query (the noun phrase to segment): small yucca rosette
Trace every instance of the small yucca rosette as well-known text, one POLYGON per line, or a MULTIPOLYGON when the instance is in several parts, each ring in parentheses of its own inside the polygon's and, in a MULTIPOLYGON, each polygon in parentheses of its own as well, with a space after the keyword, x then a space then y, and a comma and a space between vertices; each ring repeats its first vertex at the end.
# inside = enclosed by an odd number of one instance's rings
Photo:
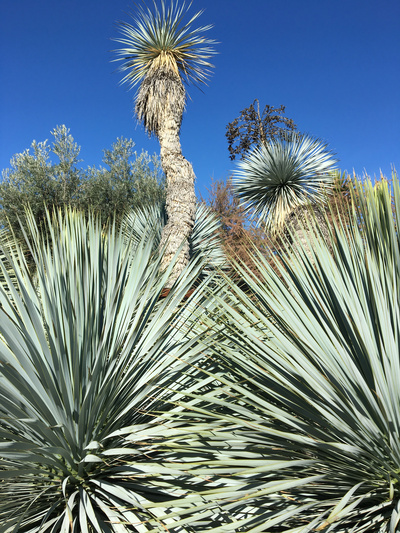
POLYGON ((248 210, 253 212, 256 218, 265 223, 270 228, 280 228, 287 215, 300 205, 322 202, 326 193, 333 185, 333 172, 337 160, 325 142, 307 135, 295 133, 285 134, 281 139, 273 140, 256 148, 239 163, 234 174, 233 184, 234 190, 248 210))

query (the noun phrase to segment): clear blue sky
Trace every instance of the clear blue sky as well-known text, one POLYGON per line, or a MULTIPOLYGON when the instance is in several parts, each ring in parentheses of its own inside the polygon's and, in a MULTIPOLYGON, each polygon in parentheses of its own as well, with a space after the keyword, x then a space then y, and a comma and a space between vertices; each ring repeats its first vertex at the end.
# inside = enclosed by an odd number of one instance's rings
MULTIPOLYGON (((390 174, 392 164, 400 171, 400 0, 193 0, 192 10, 206 9, 198 24, 214 24, 209 36, 218 41, 214 73, 203 93, 194 87, 188 89, 190 96, 183 123, 181 140, 184 155, 192 162, 197 178, 197 189, 204 194, 212 178, 226 178, 235 166, 229 159, 225 135, 226 125, 257 97, 262 105, 286 105, 286 115, 294 120, 300 130, 324 139, 340 160, 340 168, 361 175, 365 170, 369 175, 390 174)), ((0 107, 0 169, 6 168, 12 155, 29 147, 33 139, 40 141, 51 138, 50 132, 56 125, 65 124, 82 149, 83 166, 100 165, 103 151, 121 136, 134 139, 138 152, 145 149, 152 153, 160 151, 157 140, 149 139, 133 116, 133 92, 121 85, 111 51, 118 45, 111 40, 119 35, 115 21, 128 19, 135 3, 125 0, 1 0, 0 7, 0 107)))

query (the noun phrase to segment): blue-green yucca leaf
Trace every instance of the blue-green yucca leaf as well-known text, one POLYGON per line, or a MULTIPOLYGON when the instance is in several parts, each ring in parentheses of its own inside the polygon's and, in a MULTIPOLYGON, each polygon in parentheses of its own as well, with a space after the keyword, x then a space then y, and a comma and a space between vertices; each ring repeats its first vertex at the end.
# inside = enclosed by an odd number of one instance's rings
MULTIPOLYGON (((251 303, 246 302, 247 295, 227 279, 216 292, 209 319, 215 321, 221 337, 210 342, 215 361, 226 368, 225 376, 220 376, 219 409, 214 415, 237 425, 236 437, 240 436, 255 459, 264 450, 268 450, 268 459, 305 461, 301 467, 263 471, 254 466, 252 482, 262 490, 271 482, 294 481, 288 489, 247 499, 247 517, 253 516, 254 531, 298 532, 317 531, 396 533, 399 519, 400 443, 400 372, 399 243, 389 187, 384 184, 374 188, 371 183, 365 183, 363 196, 360 188, 357 209, 350 213, 348 226, 333 225, 331 246, 322 239, 316 239, 313 245, 313 261, 299 243, 294 245, 278 275, 260 254, 255 258, 265 281, 257 280, 243 268, 238 268, 242 278, 251 290, 251 303), (320 475, 311 482, 300 483, 301 478, 320 475), (225 292, 234 294, 227 299, 225 292)), ((393 184, 394 212, 399 210, 400 188, 396 179, 393 184)), ((207 397, 194 395, 190 403, 195 411, 207 397)))
MULTIPOLYGON (((38 271, 34 282, 23 261, 18 261, 17 252, 10 254, 8 266, 0 264, 5 278, 0 290, 0 531, 26 532, 59 531, 122 531, 192 531, 192 522, 198 521, 197 511, 220 525, 229 520, 219 508, 227 497, 226 491, 205 500, 201 494, 213 487, 230 487, 220 474, 213 474, 213 461, 218 459, 218 443, 204 450, 199 460, 199 449, 190 450, 197 424, 188 425, 185 417, 180 421, 178 400, 185 390, 201 392, 208 383, 195 377, 196 367, 204 357, 202 346, 190 331, 194 324, 181 301, 203 268, 200 260, 194 261, 176 282, 166 298, 159 297, 172 268, 160 274, 160 255, 154 256, 154 240, 146 234, 142 240, 127 242, 127 236, 110 228, 104 235, 98 221, 72 211, 49 220, 49 242, 45 242, 30 217, 30 232, 36 237, 29 245, 38 271), (209 469, 209 475, 197 474, 198 465, 209 469), (14 267, 14 280, 8 276, 9 263, 14 267), (119 432, 126 427, 129 439, 119 432)), ((203 418, 198 439, 211 436, 222 425, 211 417, 209 423, 203 418)), ((220 461, 229 461, 224 454, 220 461)))
MULTIPOLYGON (((6 267, 8 260, 10 250, 15 250, 15 241, 11 233, 8 228, 4 227, 0 229, 0 257, 6 267)), ((7 271, 8 275, 13 276, 13 272, 11 268, 8 268, 7 271)), ((3 283, 4 277, 0 271, 0 283, 3 283)))
POLYGON ((280 139, 273 140, 255 149, 239 163, 233 181, 234 190, 248 210, 252 211, 259 220, 265 222, 269 228, 280 227, 289 213, 300 206, 323 201, 327 190, 333 185, 333 171, 336 160, 324 142, 306 135, 291 132, 280 139))

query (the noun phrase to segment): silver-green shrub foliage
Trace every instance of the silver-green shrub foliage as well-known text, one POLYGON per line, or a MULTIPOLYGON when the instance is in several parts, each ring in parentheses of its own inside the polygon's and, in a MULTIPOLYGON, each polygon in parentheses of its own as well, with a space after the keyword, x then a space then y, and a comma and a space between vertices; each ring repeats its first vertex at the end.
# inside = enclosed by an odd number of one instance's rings
POLYGON ((38 225, 46 223, 46 210, 70 207, 78 208, 86 212, 94 212, 100 217, 103 223, 109 219, 119 219, 132 208, 163 202, 165 198, 164 177, 158 157, 143 152, 139 155, 134 151, 135 143, 130 139, 118 138, 110 150, 104 150, 103 162, 105 166, 82 168, 80 156, 81 147, 77 144, 66 125, 58 126, 52 131, 53 143, 33 141, 31 148, 13 156, 10 163, 11 168, 3 170, 0 186, 0 225, 10 226, 17 235, 21 236, 21 221, 26 232, 25 208, 29 206, 38 225))

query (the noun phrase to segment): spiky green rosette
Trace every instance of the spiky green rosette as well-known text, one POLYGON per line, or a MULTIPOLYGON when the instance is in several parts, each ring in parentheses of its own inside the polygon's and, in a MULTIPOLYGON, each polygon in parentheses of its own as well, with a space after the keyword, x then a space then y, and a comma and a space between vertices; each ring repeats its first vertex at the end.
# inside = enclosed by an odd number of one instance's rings
MULTIPOLYGON (((8 246, 0 258, 0 469, 0 532, 5 533, 95 533, 141 533, 149 531, 192 531, 190 523, 205 514, 225 523, 218 509, 220 498, 214 496, 206 502, 200 493, 226 484, 214 483, 205 470, 204 454, 197 447, 196 440, 211 437, 216 424, 180 416, 179 390, 194 392, 208 383, 208 378, 191 379, 192 364, 203 357, 202 346, 190 339, 193 322, 181 301, 202 271, 202 265, 194 260, 165 299, 159 298, 170 272, 160 273, 160 259, 155 253, 155 231, 145 226, 141 238, 135 238, 136 221, 131 221, 131 231, 117 232, 112 228, 104 232, 99 221, 72 211, 51 221, 48 238, 42 237, 30 214, 28 221, 33 240, 29 244, 37 272, 33 282, 20 245, 8 246)), ((220 445, 216 441, 216 450, 204 447, 212 470, 220 445)))
POLYGON ((222 336, 209 342, 217 360, 226 364, 226 400, 220 403, 219 413, 230 411, 250 457, 259 463, 248 474, 248 482, 255 491, 246 502, 242 517, 250 520, 240 531, 282 533, 397 533, 400 529, 400 245, 397 225, 400 215, 400 186, 396 178, 391 185, 384 182, 374 185, 369 181, 357 184, 353 203, 345 224, 337 220, 332 223, 334 236, 332 250, 322 238, 315 238, 315 261, 311 261, 300 242, 296 243, 285 258, 285 266, 277 259, 273 268, 260 252, 254 259, 258 267, 257 279, 248 269, 238 267, 240 276, 246 285, 246 293, 227 279, 215 301, 215 314, 222 336))
POLYGON ((306 135, 291 133, 280 139, 274 140, 255 149, 238 164, 233 181, 234 190, 245 206, 270 228, 279 228, 289 213, 299 206, 322 201, 326 192, 333 185, 333 176, 331 172, 334 168, 336 160, 327 148, 327 144, 319 140, 306 135))
POLYGON ((174 114, 181 115, 184 109, 186 97, 182 82, 191 82, 196 85, 206 83, 212 66, 207 60, 215 53, 211 46, 215 42, 201 35, 211 27, 206 25, 192 30, 192 25, 203 11, 196 12, 188 21, 183 20, 190 5, 172 0, 168 6, 161 0, 160 7, 155 0, 150 8, 144 3, 137 8, 138 12, 134 18, 134 24, 120 22, 120 29, 123 37, 115 40, 124 46, 116 52, 119 60, 123 62, 119 70, 126 74, 122 80, 132 86, 141 85, 137 96, 135 110, 139 120, 143 120, 147 132, 157 134, 165 105, 172 102, 176 109, 174 114))

